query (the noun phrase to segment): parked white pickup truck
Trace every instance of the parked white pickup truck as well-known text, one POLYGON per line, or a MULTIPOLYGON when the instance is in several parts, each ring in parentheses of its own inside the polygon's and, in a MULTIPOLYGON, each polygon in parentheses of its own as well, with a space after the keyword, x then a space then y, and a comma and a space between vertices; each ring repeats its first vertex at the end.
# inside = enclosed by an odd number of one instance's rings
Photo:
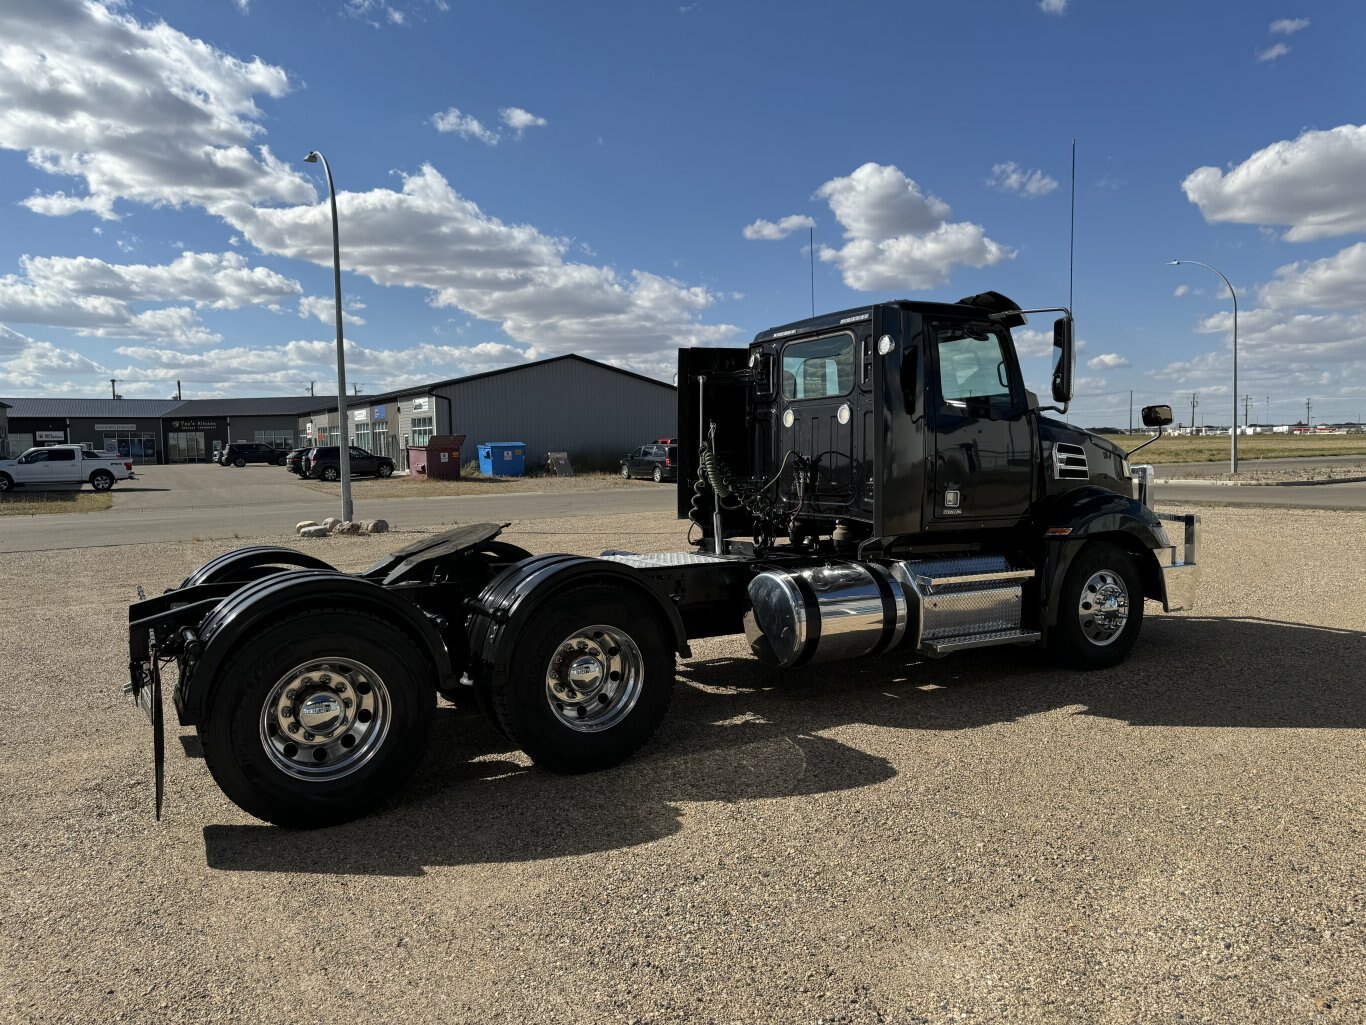
POLYGON ((80 485, 88 481, 96 491, 108 491, 116 481, 134 478, 133 463, 125 458, 83 448, 79 445, 65 444, 28 449, 16 459, 0 459, 0 494, 22 486, 37 486, 80 485))

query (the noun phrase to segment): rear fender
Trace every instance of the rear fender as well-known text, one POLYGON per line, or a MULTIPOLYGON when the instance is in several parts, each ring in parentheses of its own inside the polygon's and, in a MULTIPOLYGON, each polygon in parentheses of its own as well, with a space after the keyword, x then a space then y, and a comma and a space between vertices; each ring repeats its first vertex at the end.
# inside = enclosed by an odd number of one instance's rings
POLYGON ((452 664, 443 631, 450 625, 377 583, 332 571, 308 569, 268 576, 244 585, 225 599, 206 617, 197 632, 203 650, 197 659, 186 658, 182 665, 183 685, 176 690, 176 703, 182 725, 202 724, 222 666, 244 645, 251 643, 263 624, 296 612, 337 605, 368 612, 388 620, 405 632, 428 659, 434 671, 433 686, 446 687, 454 685, 452 664))
POLYGON ((1165 595, 1160 566, 1155 551, 1163 546, 1163 530, 1155 512, 1134 499, 1099 488, 1083 488, 1065 494, 1047 508, 1042 517, 1043 527, 1060 533, 1045 533, 1041 563, 1041 586, 1045 597, 1042 620, 1045 628, 1057 624, 1061 586, 1072 563, 1088 543, 1102 539, 1132 554, 1142 582, 1144 597, 1162 601, 1165 595))
POLYGON ((512 653, 521 642, 523 632, 547 602, 569 588, 590 584, 601 584, 618 589, 640 600, 643 611, 655 610, 673 633, 675 651, 687 658, 690 654, 686 632, 680 613, 669 598, 652 580, 628 566, 595 558, 561 554, 535 556, 508 568, 488 585, 472 605, 473 611, 466 624, 471 656, 495 679, 505 678, 512 653))
POLYGON ((271 572, 268 567, 334 570, 331 565, 320 559, 293 549, 277 546, 253 546, 224 553, 205 563, 182 582, 182 587, 236 580, 241 581, 254 579, 271 572))

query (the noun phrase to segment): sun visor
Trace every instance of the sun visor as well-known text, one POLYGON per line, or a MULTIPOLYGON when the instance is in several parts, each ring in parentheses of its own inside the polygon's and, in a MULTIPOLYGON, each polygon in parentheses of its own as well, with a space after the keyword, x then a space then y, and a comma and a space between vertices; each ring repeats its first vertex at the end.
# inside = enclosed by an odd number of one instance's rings
MULTIPOLYGON (((993 314, 1007 314, 1011 311, 1018 311, 1022 308, 1012 300, 998 292, 988 291, 979 294, 960 299, 957 304, 981 308, 993 314)), ((1023 326, 1025 322, 1023 315, 1017 314, 1013 316, 1003 316, 998 318, 999 322, 1010 328, 1023 326)))

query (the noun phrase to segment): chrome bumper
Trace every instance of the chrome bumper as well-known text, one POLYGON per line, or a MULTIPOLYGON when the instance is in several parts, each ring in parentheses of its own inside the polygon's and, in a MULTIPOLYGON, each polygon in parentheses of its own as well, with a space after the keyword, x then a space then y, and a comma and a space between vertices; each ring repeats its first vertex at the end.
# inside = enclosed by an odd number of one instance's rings
POLYGON ((1176 545, 1169 545, 1156 551, 1162 574, 1164 612, 1191 610, 1195 607, 1199 575, 1199 566, 1197 560, 1198 537, 1200 517, 1195 514, 1178 514, 1156 513, 1160 520, 1184 524, 1184 536, 1179 558, 1176 545))
MULTIPOLYGON (((1195 514, 1172 514, 1153 511, 1161 521, 1183 524, 1184 529, 1179 556, 1176 544, 1168 545, 1155 551, 1162 574, 1164 611, 1192 610, 1195 606, 1199 574, 1197 553, 1200 517, 1195 514)), ((1151 465, 1132 466, 1135 486, 1135 498, 1142 504, 1151 509, 1154 470, 1151 465)))

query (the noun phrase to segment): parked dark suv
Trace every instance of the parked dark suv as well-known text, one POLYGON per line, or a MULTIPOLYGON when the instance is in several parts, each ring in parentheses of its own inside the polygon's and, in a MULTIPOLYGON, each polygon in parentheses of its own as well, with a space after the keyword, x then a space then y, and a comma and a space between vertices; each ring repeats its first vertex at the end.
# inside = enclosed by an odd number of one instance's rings
POLYGON ((284 465, 290 472, 302 477, 307 474, 306 461, 312 447, 295 448, 287 454, 284 465))
POLYGON ((661 442, 642 446, 621 460, 621 474, 623 478, 647 477, 657 482, 677 480, 677 450, 676 445, 661 442))
MULTIPOLYGON (((352 445, 349 449, 349 467, 352 476, 364 476, 375 475, 386 479, 396 471, 393 461, 386 457, 373 454, 352 445)), ((308 465, 306 476, 321 480, 334 481, 340 478, 339 448, 335 446, 314 448, 307 457, 308 465)))
POLYGON ((258 463, 274 465, 285 465, 287 452, 263 443, 253 443, 239 442, 229 444, 219 460, 221 465, 241 467, 249 463, 258 463))

